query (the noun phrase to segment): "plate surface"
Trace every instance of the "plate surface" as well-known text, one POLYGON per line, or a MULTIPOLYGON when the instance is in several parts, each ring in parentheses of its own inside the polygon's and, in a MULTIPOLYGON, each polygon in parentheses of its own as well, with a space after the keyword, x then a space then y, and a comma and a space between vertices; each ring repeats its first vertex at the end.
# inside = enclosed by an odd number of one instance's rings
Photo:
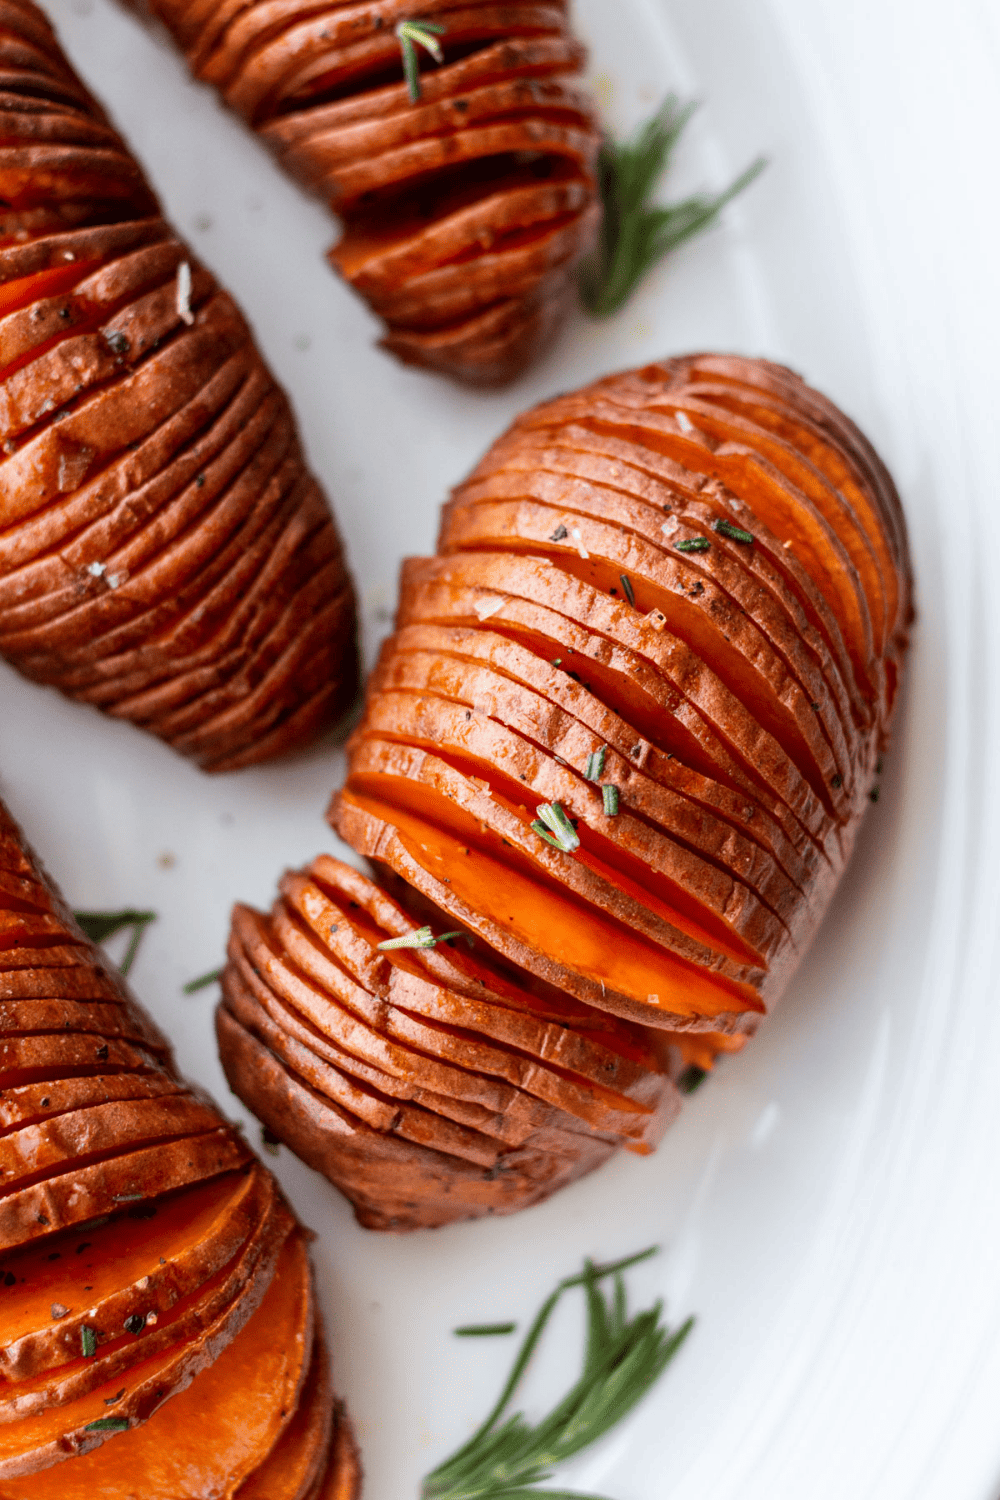
MULTIPOLYGON (((1000 1485, 1000 1007, 995 1004, 1000 873, 997 390, 990 363, 999 333, 995 148, 1000 136, 1000 16, 989 0, 908 1, 905 31, 893 0, 577 0, 578 27, 591 43, 595 88, 616 129, 647 115, 668 88, 706 101, 682 149, 670 192, 725 181, 761 148, 773 165, 721 228, 661 269, 616 321, 575 320, 549 358, 511 393, 470 395, 397 367, 373 348, 374 323, 320 260, 332 227, 152 35, 106 0, 54 0, 51 9, 69 53, 132 142, 178 227, 241 301, 298 411, 311 461, 333 499, 360 587, 367 659, 389 626, 400 557, 433 548, 439 500, 519 408, 612 369, 688 348, 738 349, 785 359, 839 401, 869 433, 898 476, 912 530, 921 609, 909 684, 882 790, 832 913, 782 1008, 750 1049, 695 1098, 654 1159, 624 1158, 527 1214, 399 1240, 362 1233, 337 1194, 283 1150, 274 1165, 297 1208, 312 1226, 337 1375, 364 1448, 368 1500, 401 1500, 487 1409, 511 1355, 507 1342, 453 1340, 457 1322, 529 1316, 555 1281, 589 1255, 604 1259, 658 1242, 664 1253, 631 1275, 636 1299, 665 1295, 674 1314, 697 1313, 699 1326, 678 1364, 636 1415, 559 1479, 622 1500, 993 1500, 1000 1485)), ((143 736, 29 685, 0 668, 0 789, 74 905, 156 907, 133 977, 137 991, 175 1040, 181 1065, 239 1114, 216 1061, 210 1022, 214 989, 184 998, 182 982, 219 964, 232 899, 267 902, 280 869, 337 846, 321 815, 342 774, 342 754, 328 746, 297 762, 210 781, 143 736)), ((530 1376, 529 1406, 554 1397, 577 1369, 580 1323, 567 1311, 530 1376)))

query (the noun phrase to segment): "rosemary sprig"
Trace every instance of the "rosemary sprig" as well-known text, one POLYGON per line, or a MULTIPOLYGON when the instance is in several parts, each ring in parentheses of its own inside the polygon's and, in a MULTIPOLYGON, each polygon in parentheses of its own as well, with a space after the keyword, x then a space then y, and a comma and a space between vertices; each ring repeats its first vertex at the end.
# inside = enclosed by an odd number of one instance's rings
POLYGON ((462 930, 450 931, 435 937, 430 926, 423 926, 410 933, 381 942, 377 946, 377 951, 384 952, 405 948, 418 949, 432 949, 439 943, 462 936, 462 930))
POLYGON ((531 1500, 532 1496, 577 1500, 601 1500, 574 1492, 537 1489, 552 1473, 552 1468, 596 1441, 628 1414, 652 1386, 684 1342, 694 1322, 690 1318, 673 1331, 660 1323, 661 1301, 630 1319, 622 1271, 656 1253, 653 1248, 602 1267, 587 1261, 583 1273, 563 1280, 546 1300, 530 1328, 497 1403, 473 1436, 424 1480, 422 1500, 531 1500), (583 1286, 587 1304, 588 1330, 582 1373, 566 1395, 538 1425, 532 1426, 521 1412, 504 1418, 549 1319, 565 1290, 583 1286), (614 1277, 614 1293, 606 1299, 599 1282, 614 1277))
POLYGON ((453 1334, 457 1337, 503 1336, 516 1332, 517 1322, 510 1321, 500 1323, 463 1325, 453 1329, 453 1334))
POLYGON ((531 823, 532 830, 554 847, 563 852, 572 852, 579 847, 580 841, 576 831, 560 803, 554 802, 549 804, 543 804, 535 808, 539 818, 531 823))
POLYGON ((683 105, 670 93, 656 114, 625 143, 605 138, 598 166, 604 209, 602 235, 595 259, 582 270, 581 294, 585 309, 598 318, 620 311, 644 276, 666 255, 714 223, 724 207, 760 174, 767 162, 760 156, 723 191, 717 194, 698 193, 669 206, 655 207, 649 203, 655 186, 668 167, 676 144, 697 106, 693 101, 683 105))
POLYGON ((182 993, 189 995, 197 992, 220 980, 224 971, 222 967, 196 977, 186 982, 182 987, 182 993))
POLYGON ((88 938, 95 943, 102 943, 122 930, 131 929, 131 936, 119 969, 123 976, 128 975, 135 961, 146 927, 158 917, 156 912, 126 908, 118 911, 75 911, 74 916, 78 924, 88 938))
POLYGON ((396 24, 395 33, 401 49, 404 72, 411 102, 416 104, 422 96, 417 51, 418 46, 424 48, 439 64, 443 62, 443 52, 436 38, 447 30, 442 24, 422 21, 402 20, 396 24))

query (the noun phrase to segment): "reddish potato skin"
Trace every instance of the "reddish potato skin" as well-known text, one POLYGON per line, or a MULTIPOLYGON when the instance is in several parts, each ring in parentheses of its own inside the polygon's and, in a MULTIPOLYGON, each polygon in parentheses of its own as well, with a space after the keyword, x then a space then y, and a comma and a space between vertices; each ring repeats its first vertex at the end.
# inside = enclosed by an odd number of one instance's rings
MULTIPOLYGON (((349 1496, 358 1468, 329 1385, 321 1333, 309 1364, 318 1315, 303 1232, 273 1179, 210 1100, 177 1075, 167 1041, 102 954, 85 937, 4 807, 0 804, 0 1271, 6 1313, 0 1336, 0 1487, 11 1500, 72 1500, 89 1493, 126 1500, 137 1472, 154 1473, 156 1456, 173 1452, 187 1483, 204 1468, 204 1492, 216 1493, 219 1466, 245 1500, 307 1500, 325 1482, 349 1496), (241 1412, 256 1379, 260 1384, 256 1434, 249 1445, 241 1439, 241 1412), (109 1412, 129 1424, 126 1436, 93 1428, 109 1412)), ((177 1500, 175 1481, 148 1481, 144 1500, 177 1500)))
POLYGON ((404 562, 398 620, 368 684, 365 714, 352 736, 347 780, 328 810, 332 826, 371 866, 375 882, 326 858, 284 880, 270 918, 237 908, 217 1025, 230 1084, 271 1129, 346 1193, 362 1225, 396 1231, 518 1209, 567 1184, 619 1145, 650 1150, 680 1105, 678 1086, 744 1045, 783 994, 843 874, 887 744, 914 609, 905 528, 891 477, 852 422, 790 371, 762 360, 698 354, 614 376, 524 413, 444 506, 437 557, 404 562), (582 1037, 601 1028, 631 1066, 585 1109, 564 1078, 558 1104, 588 1126, 571 1163, 539 1126, 523 1136, 524 1099, 497 1092, 515 1059, 546 1059, 539 1007, 563 1029, 559 1053, 591 1080, 596 1077, 582 1037), (394 1052, 386 1073, 364 1075, 380 1096, 352 1101, 336 1070, 362 1075, 335 1050, 348 1044, 340 1011, 316 1002, 325 982, 394 1052), (557 803, 572 824, 572 847, 553 847, 533 825, 542 806, 557 803), (426 927, 455 948, 380 951, 380 944, 426 927), (627 1100, 641 1101, 653 1119, 639 1135, 625 1127, 627 1100), (511 1169, 501 1186, 490 1183, 489 1150, 511 1169), (452 1019, 463 1035, 463 1054, 443 1045, 452 1019), (389 1103, 397 1098, 439 1117, 436 1124, 389 1103), (529 1146, 542 1152, 529 1167, 515 1158, 529 1146))
POLYGON ((209 83, 263 137, 283 167, 339 214, 344 231, 328 260, 385 323, 383 346, 401 360, 473 385, 503 385, 521 373, 547 345, 573 302, 577 265, 593 245, 600 217, 595 170, 599 138, 593 105, 579 84, 585 51, 572 35, 563 3, 496 4, 491 0, 433 0, 419 9, 420 18, 441 27, 442 66, 421 57, 421 98, 409 98, 394 26, 414 13, 396 0, 374 0, 317 14, 304 4, 239 10, 225 0, 190 7, 181 0, 146 0, 139 8, 149 11, 171 31, 195 76, 209 83))
POLYGON ((287 399, 270 374, 237 307, 167 225, 136 161, 65 61, 51 28, 28 0, 8 6, 7 72, 0 93, 4 145, 0 151, 0 538, 0 654, 25 675, 154 733, 207 770, 226 771, 294 751, 337 723, 354 697, 357 677, 353 591, 330 510, 304 461, 287 399))

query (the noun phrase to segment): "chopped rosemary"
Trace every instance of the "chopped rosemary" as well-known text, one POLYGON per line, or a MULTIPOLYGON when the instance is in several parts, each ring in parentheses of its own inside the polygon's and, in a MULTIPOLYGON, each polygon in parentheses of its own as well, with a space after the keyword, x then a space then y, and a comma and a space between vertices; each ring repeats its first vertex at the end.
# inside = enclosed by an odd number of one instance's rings
POLYGON ((713 529, 718 533, 736 542, 746 545, 752 545, 755 541, 753 534, 722 518, 718 518, 713 523, 713 529))
POLYGON ((598 251, 581 276, 581 295, 585 308, 596 317, 610 316, 624 306, 643 277, 670 252, 714 223, 726 205, 755 179, 767 163, 760 156, 719 194, 700 193, 662 208, 650 205, 655 186, 667 168, 683 130, 697 106, 693 102, 682 106, 676 96, 670 93, 656 114, 625 143, 605 138, 598 164, 604 208, 603 226, 598 251))
POLYGON ((185 983, 182 988, 183 994, 192 994, 220 980, 224 971, 222 967, 197 977, 185 983))
POLYGON ((607 749, 605 745, 598 750, 589 754, 586 764, 584 774, 586 779, 593 782, 599 781, 604 771, 607 749))
POLYGON ((119 968, 123 976, 127 976, 136 958, 146 927, 158 917, 156 912, 126 908, 116 911, 75 911, 74 916, 78 924, 88 938, 95 943, 102 943, 122 930, 131 929, 131 935, 126 951, 119 968))
POLYGON ((377 946, 377 950, 383 952, 406 948, 421 949, 431 949, 441 942, 462 936, 461 930, 455 930, 434 937, 430 926, 423 926, 408 934, 381 942, 377 946))
POLYGON ((443 52, 436 36, 443 35, 446 29, 443 25, 434 22, 402 20, 396 24, 395 33, 401 49, 403 68, 411 102, 416 103, 421 97, 420 75, 416 47, 421 46, 439 63, 443 63, 443 52))
POLYGON ((95 1356, 97 1351, 97 1343, 96 1330, 92 1327, 85 1325, 80 1328, 81 1350, 83 1358, 91 1358, 95 1356))
POLYGON ((579 847, 580 841, 575 829, 560 803, 555 802, 548 804, 542 804, 536 808, 539 821, 532 821, 531 828, 551 845, 563 852, 571 852, 579 847))
POLYGON ((90 1432, 117 1433, 129 1430, 130 1424, 128 1418, 111 1416, 97 1419, 85 1425, 84 1430, 90 1432))
POLYGON ((630 580, 627 575, 621 573, 620 578, 624 592, 630 606, 635 607, 635 599, 633 587, 630 580))
POLYGON ((537 1488, 551 1477, 553 1468, 595 1442, 632 1411, 681 1348, 694 1323, 690 1318, 673 1331, 661 1323, 662 1302, 630 1318, 622 1271, 655 1253, 654 1248, 603 1267, 587 1261, 582 1274, 563 1279, 544 1303, 527 1334, 497 1404, 471 1438, 424 1479, 422 1500, 531 1500, 532 1496, 561 1500, 598 1500, 569 1492, 537 1488), (549 1319, 565 1291, 582 1286, 586 1300, 588 1327, 582 1373, 568 1392, 539 1424, 532 1426, 521 1412, 504 1417, 549 1319), (614 1278, 614 1292, 607 1298, 598 1284, 609 1275, 614 1278))
POLYGON ((699 1088, 708 1075, 706 1070, 692 1064, 682 1071, 678 1079, 677 1084, 679 1091, 685 1094, 691 1094, 699 1088))
POLYGON ((606 816, 617 816, 619 809, 619 791, 616 785, 606 784, 602 786, 603 802, 603 809, 606 816))
POLYGON ((512 1321, 500 1323, 463 1325, 452 1330, 453 1334, 458 1337, 503 1336, 508 1335, 516 1331, 517 1323, 512 1321))
POLYGON ((679 541, 674 544, 675 549, 683 553, 703 553, 709 551, 712 543, 705 537, 694 537, 679 541))

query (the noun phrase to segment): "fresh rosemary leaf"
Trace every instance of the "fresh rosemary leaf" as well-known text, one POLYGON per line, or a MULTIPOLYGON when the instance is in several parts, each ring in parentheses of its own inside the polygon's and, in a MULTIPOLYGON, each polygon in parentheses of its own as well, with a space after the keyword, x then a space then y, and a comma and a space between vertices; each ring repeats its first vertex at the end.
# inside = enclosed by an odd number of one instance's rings
POLYGON ((593 782, 599 781, 604 771, 607 749, 605 745, 598 750, 589 754, 584 773, 586 779, 593 782))
POLYGON ((81 1346, 81 1353, 84 1358, 91 1358, 96 1356, 97 1346, 96 1330, 92 1327, 84 1325, 80 1328, 81 1346))
POLYGON ((116 1433, 128 1430, 130 1426, 129 1419, 122 1417, 108 1417, 95 1420, 85 1425, 84 1431, 88 1431, 108 1433, 116 1433))
POLYGON ((454 1335, 460 1337, 500 1336, 507 1335, 516 1331, 517 1322, 504 1322, 502 1323, 462 1325, 453 1330, 454 1335))
POLYGON ((707 1076, 707 1071, 693 1064, 683 1070, 678 1079, 677 1084, 679 1091, 685 1094, 691 1094, 699 1088, 707 1076))
POLYGON ((220 980, 224 970, 220 968, 197 977, 185 983, 182 988, 184 994, 192 994, 220 980))
POLYGON ((421 97, 421 86, 416 46, 424 48, 440 64, 443 60, 443 52, 436 38, 447 30, 443 25, 430 22, 404 20, 397 23, 395 33, 401 49, 404 72, 411 102, 416 103, 421 97))
POLYGON ((604 784, 602 788, 603 802, 603 811, 606 816, 617 816, 619 809, 619 791, 616 785, 610 784, 604 784))
POLYGON ((694 537, 679 541, 675 544, 675 549, 683 553, 702 553, 710 550, 711 544, 707 538, 701 537, 694 537))
POLYGON ((576 831, 560 803, 541 804, 536 809, 540 822, 533 822, 531 828, 548 842, 563 852, 571 852, 579 847, 580 841, 576 831))
POLYGON ((126 951, 119 968, 123 976, 127 976, 134 963, 146 926, 157 919, 157 912, 126 908, 118 911, 75 911, 74 917, 86 936, 96 943, 102 943, 122 930, 131 929, 131 935, 126 951))
POLYGON ((627 600, 631 607, 635 608, 635 598, 632 583, 627 575, 621 573, 620 580, 627 600))
POLYGON ((694 103, 681 104, 675 95, 670 93, 656 114, 625 143, 606 139, 600 155, 599 171, 604 210, 601 238, 595 258, 582 272, 581 293, 585 308, 596 317, 609 316, 622 308, 645 275, 670 252, 714 223, 726 205, 760 174, 767 162, 760 156, 725 190, 717 194, 700 193, 665 207, 652 206, 650 199, 658 181, 666 170, 683 130, 697 107, 694 103))
POLYGON ((404 948, 423 949, 434 948, 439 943, 462 936, 461 930, 450 931, 434 937, 430 926, 424 926, 412 932, 377 944, 378 951, 385 952, 404 948))
POLYGON ((596 1441, 627 1415, 652 1386, 684 1342, 693 1324, 691 1318, 673 1331, 660 1324, 661 1303, 630 1318, 622 1271, 656 1253, 656 1247, 603 1267, 587 1261, 583 1273, 563 1280, 546 1300, 528 1331, 497 1403, 473 1436, 424 1480, 422 1500, 558 1500, 602 1500, 579 1492, 537 1488, 551 1477, 554 1467, 596 1441), (564 1397, 541 1422, 533 1426, 522 1413, 505 1416, 538 1342, 564 1292, 576 1286, 585 1289, 588 1327, 582 1373, 564 1397), (610 1276, 614 1279, 613 1294, 607 1299, 599 1284, 610 1276))
POLYGON ((718 533, 732 540, 745 545, 752 545, 754 541, 753 534, 722 518, 718 518, 713 523, 713 529, 718 533))

